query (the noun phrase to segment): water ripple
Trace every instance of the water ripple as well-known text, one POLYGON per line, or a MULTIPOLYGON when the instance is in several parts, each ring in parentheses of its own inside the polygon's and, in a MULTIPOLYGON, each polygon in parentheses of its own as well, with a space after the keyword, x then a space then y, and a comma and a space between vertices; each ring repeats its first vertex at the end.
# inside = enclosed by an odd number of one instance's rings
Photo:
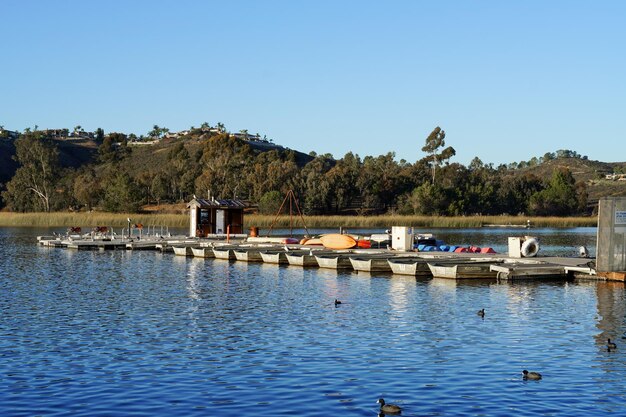
POLYGON ((285 415, 314 416, 339 413, 361 416, 377 415, 377 397, 403 405, 405 416, 465 415, 470 416, 530 415, 553 416, 626 414, 626 395, 621 387, 626 375, 625 287, 606 283, 525 283, 505 284, 428 280, 182 258, 148 252, 77 252, 36 248, 32 242, 33 234, 17 229, 0 229, 0 414, 5 415, 87 416, 110 415, 285 415), (540 381, 522 381, 522 369, 540 371, 545 377, 540 381), (605 347, 608 336, 625 347, 609 353, 605 347), (475 315, 479 308, 486 308, 485 319, 475 315), (344 302, 335 308, 335 297, 344 302))

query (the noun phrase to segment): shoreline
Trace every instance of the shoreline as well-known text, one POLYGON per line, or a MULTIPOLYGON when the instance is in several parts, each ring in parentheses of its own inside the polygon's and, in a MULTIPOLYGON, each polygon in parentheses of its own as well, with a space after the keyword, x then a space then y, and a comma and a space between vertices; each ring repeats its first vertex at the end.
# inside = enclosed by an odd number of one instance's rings
MULTIPOLYGON (((597 227, 597 217, 555 217, 511 216, 457 216, 453 217, 400 215, 358 216, 336 216, 303 216, 307 228, 317 229, 324 228, 389 228, 394 225, 414 227, 451 228, 476 228, 480 227, 501 228, 525 228, 529 220, 531 228, 542 227, 566 228, 575 227, 597 227)), ((189 224, 188 214, 169 214, 88 212, 76 213, 64 212, 42 213, 26 213, 0 212, 0 227, 93 227, 98 226, 121 227, 127 226, 129 217, 134 225, 140 223, 146 226, 167 226, 173 228, 187 228, 189 224)), ((252 226, 263 228, 269 228, 275 220, 274 228, 289 228, 290 224, 297 229, 303 228, 301 217, 284 215, 279 216, 254 214, 245 216, 244 225, 245 230, 252 226)))

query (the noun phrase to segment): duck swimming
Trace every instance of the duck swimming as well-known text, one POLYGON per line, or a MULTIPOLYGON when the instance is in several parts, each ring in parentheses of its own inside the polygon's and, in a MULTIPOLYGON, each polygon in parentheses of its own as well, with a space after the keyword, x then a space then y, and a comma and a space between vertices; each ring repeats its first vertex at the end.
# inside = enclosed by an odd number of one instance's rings
POLYGON ((377 402, 377 404, 380 404, 380 410, 382 413, 391 414, 401 414, 402 409, 398 405, 392 404, 386 404, 384 399, 380 398, 377 402))
POLYGON ((485 310, 484 308, 480 310, 477 313, 478 316, 483 317, 485 316, 485 310))
POLYGON ((610 338, 608 338, 607 343, 607 347, 609 350, 618 348, 617 347, 617 346, 613 341, 612 343, 610 338))
POLYGON ((335 306, 341 305, 339 304, 341 304, 343 303, 339 300, 337 299, 336 298, 334 302, 335 306))
POLYGON ((542 375, 540 373, 536 372, 530 372, 527 370, 523 370, 523 379, 526 380, 540 380, 542 379, 542 375))

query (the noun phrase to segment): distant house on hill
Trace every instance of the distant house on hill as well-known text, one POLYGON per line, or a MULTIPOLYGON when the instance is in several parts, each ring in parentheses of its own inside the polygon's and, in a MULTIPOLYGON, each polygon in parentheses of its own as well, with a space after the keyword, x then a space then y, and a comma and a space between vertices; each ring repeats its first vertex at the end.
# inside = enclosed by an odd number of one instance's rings
POLYGON ((12 131, 8 130, 2 128, 1 130, 0 128, 0 139, 4 139, 13 140, 17 139, 19 137, 20 133, 16 131, 12 131))
POLYGON ((69 136, 69 129, 65 128, 61 129, 47 129, 42 131, 43 133, 46 137, 55 139, 66 138, 69 136))
POLYGON ((77 131, 69 133, 68 137, 74 139, 94 139, 95 137, 95 132, 77 131))

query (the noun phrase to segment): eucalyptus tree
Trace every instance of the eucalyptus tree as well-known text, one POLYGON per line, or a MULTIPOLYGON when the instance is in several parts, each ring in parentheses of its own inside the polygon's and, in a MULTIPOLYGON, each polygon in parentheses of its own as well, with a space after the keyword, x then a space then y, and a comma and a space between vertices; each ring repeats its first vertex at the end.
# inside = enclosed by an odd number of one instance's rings
POLYGON ((51 205, 51 197, 55 190, 55 185, 58 181, 60 170, 58 149, 52 140, 46 137, 40 132, 33 132, 29 131, 19 137, 15 142, 16 153, 13 158, 18 162, 19 166, 11 180, 6 184, 7 190, 3 196, 9 206, 18 211, 24 211, 39 210, 49 212, 51 205))
POLYGON ((324 154, 317 156, 311 161, 305 165, 301 172, 301 176, 304 188, 304 210, 308 213, 323 213, 327 211, 331 205, 332 199, 332 193, 331 186, 328 181, 327 173, 333 166, 335 162, 331 154, 324 154))
POLYGON ((445 132, 438 125, 429 135, 426 139, 425 144, 421 150, 429 155, 426 158, 429 162, 432 168, 432 183, 435 184, 436 169, 456 154, 456 152, 453 147, 449 146, 445 148, 445 132))
POLYGON ((357 183, 362 167, 362 164, 359 156, 349 152, 341 159, 336 162, 335 166, 330 169, 326 175, 331 188, 334 192, 335 212, 341 212, 351 207, 354 202, 359 199, 360 196, 358 192, 357 183))
POLYGON ((199 161, 201 173, 195 181, 196 193, 203 195, 209 190, 216 196, 224 198, 241 195, 246 195, 248 191, 246 182, 242 181, 246 169, 250 166, 253 155, 250 146, 243 141, 225 134, 219 134, 208 139, 205 144, 199 161))
POLYGON ((73 195, 77 202, 89 210, 96 206, 102 197, 103 196, 103 192, 100 179, 93 168, 89 167, 86 167, 75 176, 73 184, 73 195))

